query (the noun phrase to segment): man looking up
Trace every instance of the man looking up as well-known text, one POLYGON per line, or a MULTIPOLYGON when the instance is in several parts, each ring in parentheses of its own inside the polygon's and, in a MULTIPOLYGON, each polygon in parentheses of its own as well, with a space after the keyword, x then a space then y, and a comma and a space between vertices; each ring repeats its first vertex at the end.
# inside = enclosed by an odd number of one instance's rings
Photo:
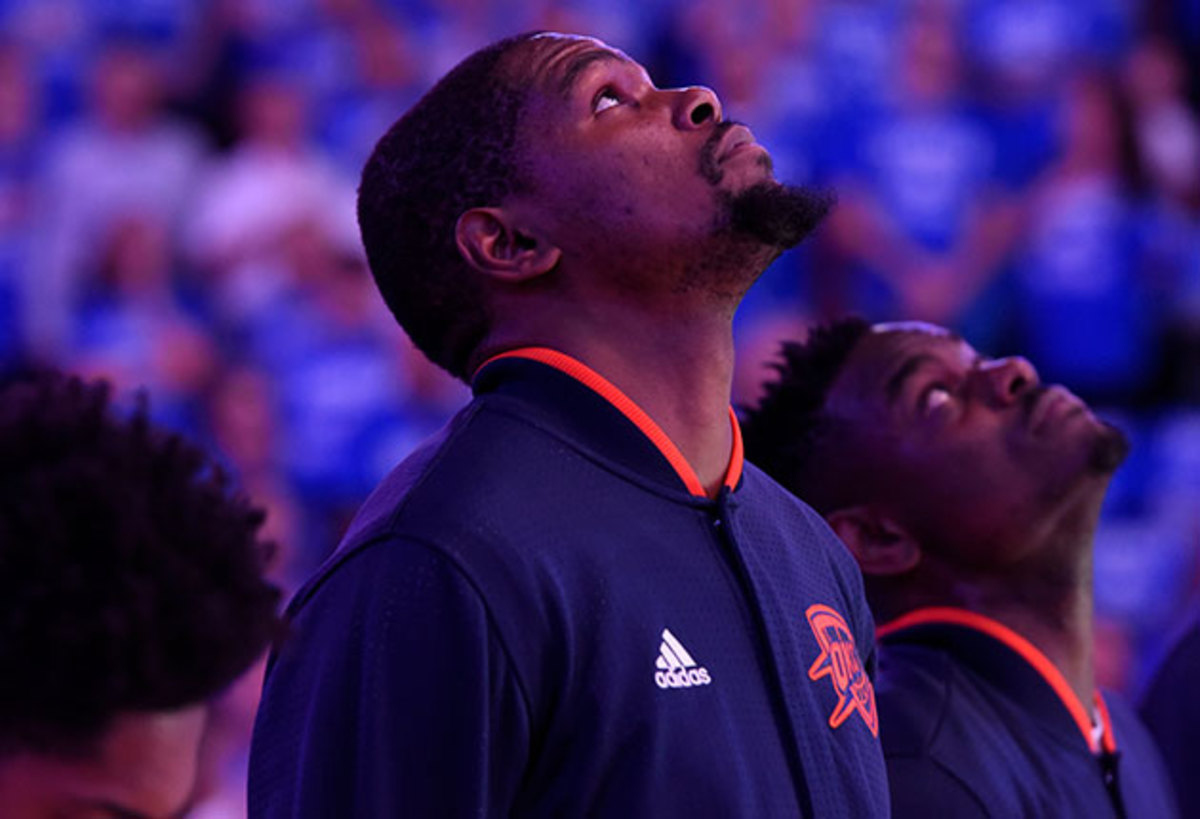
POLYGON ((29 377, 0 391, 0 667, 0 811, 6 819, 98 817, 165 819, 184 815, 194 798, 208 703, 259 658, 278 628, 279 591, 264 579, 265 546, 256 536, 263 515, 234 493, 212 461, 178 437, 152 428, 142 410, 125 418, 109 410, 107 387, 49 374, 29 377))
POLYGON ((880 637, 879 704, 882 743, 888 767, 893 814, 900 817, 1171 816, 1174 803, 1155 749, 1128 705, 1093 688, 1092 540, 1109 479, 1127 453, 1127 439, 1063 387, 1041 385, 1031 363, 1021 358, 988 359, 948 330, 923 324, 870 325, 852 318, 814 331, 806 343, 785 345, 778 375, 745 422, 747 456, 823 513, 861 566, 880 637))
POLYGON ((636 61, 591 38, 534 33, 486 47, 458 65, 383 137, 363 172, 358 214, 371 269, 389 306, 417 345, 444 368, 471 382, 476 397, 445 429, 388 477, 366 503, 337 552, 289 607, 293 631, 269 669, 252 752, 250 808, 255 816, 878 816, 887 810, 868 660, 872 626, 853 562, 817 516, 752 467, 743 468, 739 430, 728 405, 733 357, 731 319, 740 298, 770 260, 809 231, 829 207, 825 198, 775 182, 767 155, 744 126, 723 121, 719 100, 707 88, 658 89, 636 61))

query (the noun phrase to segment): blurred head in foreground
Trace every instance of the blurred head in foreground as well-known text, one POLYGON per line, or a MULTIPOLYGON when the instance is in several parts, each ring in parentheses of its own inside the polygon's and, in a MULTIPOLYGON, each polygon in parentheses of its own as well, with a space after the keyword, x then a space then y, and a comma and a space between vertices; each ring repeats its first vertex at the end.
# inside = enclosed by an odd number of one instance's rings
POLYGON ((109 386, 53 374, 39 374, 0 388, 0 669, 0 800, 5 817, 167 817, 185 814, 192 798, 208 702, 251 666, 277 631, 279 591, 262 577, 268 550, 257 534, 263 515, 233 491, 222 471, 195 446, 148 423, 144 406, 127 415, 109 408, 109 386))

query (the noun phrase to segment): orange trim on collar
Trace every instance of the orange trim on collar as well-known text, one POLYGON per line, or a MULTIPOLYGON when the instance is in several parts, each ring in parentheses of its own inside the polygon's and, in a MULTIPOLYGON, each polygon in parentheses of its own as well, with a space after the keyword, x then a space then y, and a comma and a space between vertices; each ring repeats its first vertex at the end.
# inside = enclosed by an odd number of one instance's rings
MULTIPOLYGON (((525 358, 548 365, 575 379, 604 398, 638 427, 665 457, 691 494, 701 497, 709 497, 696 473, 681 452, 652 418, 617 387, 601 375, 573 357, 546 347, 525 347, 504 352, 487 359, 475 372, 495 361, 507 358, 525 358)), ((730 406, 729 415, 732 426, 733 442, 731 456, 723 484, 732 490, 740 479, 744 464, 744 452, 741 431, 734 412, 730 406)))
MULTIPOLYGON (((1092 718, 1059 669, 1031 642, 1004 624, 978 613, 953 607, 929 607, 917 609, 877 627, 876 632, 877 640, 909 627, 931 624, 955 624, 980 631, 1003 643, 1018 654, 1035 669, 1052 688, 1072 716, 1089 748, 1095 753, 1101 752, 1092 738, 1092 718)), ((1108 712, 1100 694, 1097 690, 1093 696, 1104 730, 1102 749, 1110 753, 1117 749, 1108 712)))
MULTIPOLYGON (((1101 744, 1103 751, 1110 754, 1115 753, 1117 748, 1115 736, 1108 707, 1098 689, 1094 694, 1093 699, 1103 730, 1101 744)), ((1092 751, 1099 751, 1094 747, 1092 751)))
POLYGON ((724 480, 723 485, 731 491, 735 489, 744 468, 744 448, 742 435, 736 414, 731 405, 729 412, 733 439, 731 457, 724 480))

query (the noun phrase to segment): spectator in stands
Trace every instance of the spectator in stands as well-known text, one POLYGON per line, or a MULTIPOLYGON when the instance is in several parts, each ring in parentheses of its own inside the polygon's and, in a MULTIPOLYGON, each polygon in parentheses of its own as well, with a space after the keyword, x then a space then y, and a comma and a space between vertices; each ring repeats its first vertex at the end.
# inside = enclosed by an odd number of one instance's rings
POLYGON ((1059 121, 1063 153, 1028 196, 1024 244, 1016 262, 1015 301, 1019 346, 1035 359, 1048 379, 1060 381, 1090 401, 1125 405, 1140 399, 1153 384, 1160 358, 1162 304, 1146 266, 1146 214, 1138 195, 1140 174, 1133 163, 1131 124, 1116 85, 1106 75, 1090 74, 1073 81, 1059 121))
POLYGON ((1164 315, 1166 372, 1159 396, 1193 402, 1200 398, 1200 116, 1187 105, 1184 61, 1166 38, 1150 37, 1138 44, 1125 64, 1124 85, 1131 107, 1134 147, 1145 178, 1149 227, 1146 241, 1148 272, 1164 295, 1164 315))
POLYGON ((198 431, 202 424, 197 415, 200 397, 216 367, 216 348, 201 315, 184 299, 177 280, 173 247, 167 225, 151 214, 131 215, 112 224, 99 248, 95 272, 76 319, 68 361, 70 370, 107 379, 120 386, 146 388, 156 399, 155 418, 178 431, 198 431))
POLYGON ((215 311, 221 319, 237 326, 260 320, 297 287, 285 256, 295 231, 313 223, 322 229, 330 219, 340 218, 352 224, 353 184, 338 174, 330 162, 316 149, 311 132, 309 96, 305 88, 285 74, 271 71, 258 74, 240 90, 238 104, 240 135, 230 153, 215 161, 204 175, 186 228, 188 256, 211 279, 215 311))
POLYGON ((46 175, 40 184, 40 220, 26 295, 25 310, 33 353, 59 355, 66 346, 81 293, 84 271, 113 224, 130 213, 154 213, 173 230, 185 201, 195 193, 196 172, 206 150, 196 130, 169 117, 163 110, 164 93, 160 68, 146 49, 124 42, 111 45, 96 58, 91 84, 90 109, 88 117, 61 136, 49 150, 46 175))
POLYGON ((939 5, 918 6, 901 30, 898 99, 874 119, 854 146, 836 186, 843 205, 834 218, 833 238, 852 268, 850 306, 877 319, 918 318, 962 328, 975 304, 1001 270, 1014 236, 1014 218, 994 183, 992 167, 995 150, 984 131, 963 109, 960 86, 962 73, 951 13, 939 5))
POLYGON ((36 172, 40 150, 39 135, 41 100, 40 90, 34 77, 28 50, 12 42, 0 42, 0 362, 6 357, 18 355, 22 346, 21 317, 19 306, 21 282, 28 262, 29 238, 36 225, 33 209, 36 172))

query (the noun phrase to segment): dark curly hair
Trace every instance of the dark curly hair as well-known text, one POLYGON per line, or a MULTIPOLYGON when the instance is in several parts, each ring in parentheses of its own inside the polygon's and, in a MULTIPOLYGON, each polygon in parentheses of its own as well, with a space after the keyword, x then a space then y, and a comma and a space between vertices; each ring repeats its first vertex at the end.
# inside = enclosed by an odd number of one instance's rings
POLYGON ((830 512, 838 499, 838 483, 833 474, 838 427, 824 410, 829 391, 856 345, 870 330, 870 324, 860 317, 850 317, 814 327, 803 343, 785 342, 781 348, 781 360, 772 364, 778 376, 764 385, 764 395, 757 407, 744 409, 742 426, 746 458, 823 514, 830 512))
POLYGON ((455 242, 455 226, 460 214, 473 207, 495 206, 522 189, 517 148, 521 115, 531 89, 528 82, 506 70, 506 59, 537 34, 533 32, 508 38, 477 51, 455 67, 388 130, 375 147, 364 168, 358 194, 358 220, 370 268, 387 305, 418 348, 435 363, 466 381, 469 358, 490 330, 489 301, 483 285, 461 257, 455 242))
POLYGON ((252 664, 279 630, 279 590, 262 577, 269 550, 256 534, 265 515, 233 491, 224 473, 203 453, 177 435, 158 430, 147 420, 146 401, 125 417, 109 408, 109 385, 45 372, 23 377, 0 391, 0 670, 0 754, 24 751, 65 755, 88 754, 117 715, 130 712, 168 710, 202 702, 223 689, 252 664))

